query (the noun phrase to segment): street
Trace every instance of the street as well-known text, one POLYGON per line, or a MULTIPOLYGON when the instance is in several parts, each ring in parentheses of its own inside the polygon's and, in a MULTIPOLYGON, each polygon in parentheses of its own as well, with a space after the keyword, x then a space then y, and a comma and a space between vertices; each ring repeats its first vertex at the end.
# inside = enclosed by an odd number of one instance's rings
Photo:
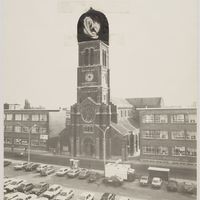
MULTIPOLYGON (((174 192, 168 192, 164 186, 160 189, 152 189, 150 186, 146 187, 140 187, 137 179, 133 182, 126 182, 120 187, 106 186, 99 181, 98 183, 89 183, 85 180, 80 180, 77 178, 71 178, 71 179, 66 176, 62 177, 57 177, 54 173, 45 177, 41 177, 40 174, 36 173, 35 171, 31 172, 26 172, 23 170, 15 171, 13 168, 14 165, 21 161, 12 160, 12 164, 4 168, 4 176, 10 177, 14 177, 26 180, 31 182, 35 184, 41 182, 39 181, 44 181, 50 184, 50 185, 55 184, 59 184, 65 187, 69 188, 73 188, 75 192, 75 196, 72 198, 76 199, 77 195, 78 195, 85 191, 89 191, 95 193, 95 200, 99 200, 101 196, 104 192, 109 192, 117 194, 117 200, 121 196, 127 196, 134 200, 177 200, 181 199, 183 200, 196 199, 196 196, 188 194, 182 194, 177 192, 173 193, 174 192)), ((55 165, 56 170, 63 166, 55 165)))

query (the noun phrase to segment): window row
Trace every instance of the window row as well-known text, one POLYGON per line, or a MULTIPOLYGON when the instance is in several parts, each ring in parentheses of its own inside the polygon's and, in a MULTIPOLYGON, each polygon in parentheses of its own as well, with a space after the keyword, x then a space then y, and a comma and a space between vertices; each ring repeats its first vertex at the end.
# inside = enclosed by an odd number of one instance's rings
MULTIPOLYGON (((11 139, 13 138, 5 138, 4 141, 5 144, 9 144, 9 145, 13 144, 14 141, 15 146, 16 145, 28 145, 28 139, 24 139, 16 138, 13 140, 11 139)), ((46 140, 31 139, 31 146, 46 146, 46 140)))
POLYGON ((88 125, 84 125, 83 128, 84 132, 86 132, 93 133, 94 131, 94 126, 88 125))
MULTIPOLYGON (((146 155, 169 155, 169 149, 168 147, 158 146, 143 146, 142 149, 143 154, 146 155)), ((171 148, 171 152, 172 156, 195 156, 197 155, 196 150, 195 148, 187 148, 183 146, 176 146, 171 148)))
POLYGON ((131 115, 131 110, 125 109, 120 109, 120 117, 130 117, 131 115))
POLYGON ((10 120, 21 121, 31 121, 29 120, 34 121, 47 121, 47 114, 31 114, 33 115, 25 114, 5 114, 5 120, 12 121, 10 120))
MULTIPOLYGON (((4 131, 7 132, 23 133, 29 133, 30 129, 29 131, 30 127, 14 126, 10 125, 6 125, 4 128, 4 131)), ((31 129, 31 133, 47 133, 47 128, 43 127, 32 127, 31 129)))
POLYGON ((157 114, 151 114, 147 115, 143 115, 142 118, 142 123, 168 123, 170 121, 172 123, 196 123, 197 119, 197 116, 194 114, 188 114, 190 115, 186 114, 187 115, 183 114, 178 114, 170 115, 168 118, 168 115, 161 114, 163 115, 157 114))
MULTIPOLYGON (((167 139, 169 138, 169 134, 168 131, 158 130, 143 130, 142 133, 142 138, 145 139, 167 139)), ((194 131, 189 131, 185 132, 184 130, 182 131, 171 131, 171 139, 176 140, 196 140, 196 132, 194 131)))

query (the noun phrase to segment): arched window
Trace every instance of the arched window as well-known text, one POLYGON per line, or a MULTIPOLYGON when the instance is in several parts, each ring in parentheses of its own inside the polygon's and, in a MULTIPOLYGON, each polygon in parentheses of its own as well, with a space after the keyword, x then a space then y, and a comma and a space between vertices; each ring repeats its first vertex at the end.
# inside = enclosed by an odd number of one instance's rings
POLYGON ((89 65, 89 49, 85 49, 84 58, 84 65, 87 65, 85 66, 89 65))
POLYGON ((94 63, 94 49, 92 47, 90 50, 90 65, 93 65, 94 63))

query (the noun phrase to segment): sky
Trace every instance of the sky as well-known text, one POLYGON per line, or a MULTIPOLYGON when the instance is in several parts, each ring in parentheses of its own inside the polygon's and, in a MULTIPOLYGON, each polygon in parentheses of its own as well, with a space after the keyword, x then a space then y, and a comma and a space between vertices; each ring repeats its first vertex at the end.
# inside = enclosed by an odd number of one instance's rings
POLYGON ((91 7, 104 13, 107 17, 109 23, 110 35, 109 53, 111 96, 122 98, 151 97, 163 97, 166 106, 188 106, 193 104, 197 98, 197 0, 100 0, 16 0, 4 0, 3 30, 4 42, 3 56, 4 60, 3 76, 4 102, 24 104, 24 100, 28 99, 32 106, 43 106, 47 108, 69 107, 76 102, 77 73, 78 61, 77 24, 79 17, 91 7))

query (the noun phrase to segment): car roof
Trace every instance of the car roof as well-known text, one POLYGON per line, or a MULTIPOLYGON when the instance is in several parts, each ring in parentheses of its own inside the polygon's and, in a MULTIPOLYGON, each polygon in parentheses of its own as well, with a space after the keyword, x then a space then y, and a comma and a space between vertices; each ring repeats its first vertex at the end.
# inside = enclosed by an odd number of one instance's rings
POLYGON ((158 177, 153 177, 153 180, 160 180, 162 178, 158 177))
POLYGON ((56 184, 54 184, 50 186, 50 188, 54 188, 59 186, 60 188, 60 185, 56 184))

